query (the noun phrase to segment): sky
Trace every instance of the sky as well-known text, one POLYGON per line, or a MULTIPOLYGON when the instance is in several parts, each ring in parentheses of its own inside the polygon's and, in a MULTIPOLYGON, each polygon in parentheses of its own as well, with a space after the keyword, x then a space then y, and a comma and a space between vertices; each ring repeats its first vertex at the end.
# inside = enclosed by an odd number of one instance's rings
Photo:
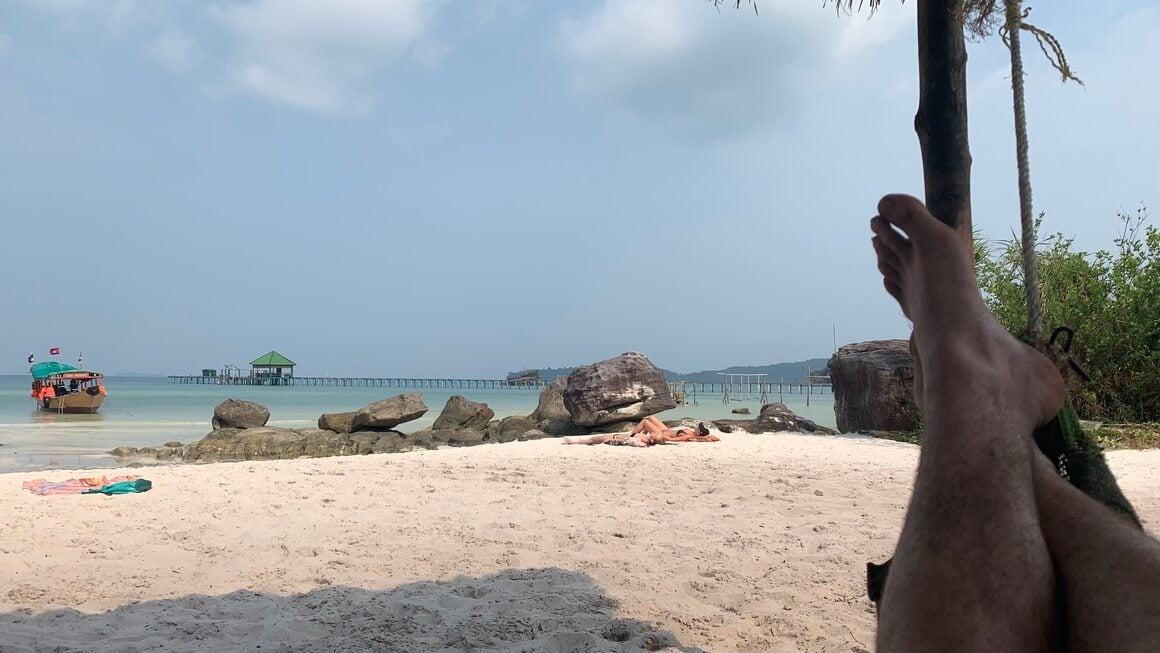
MULTIPOLYGON (((758 10, 715 9, 705 0, 206 0, 3 0, 0 4, 0 336, 0 373, 24 374, 29 351, 44 361, 51 346, 104 372, 180 374, 248 362, 274 348, 299 364, 297 374, 495 378, 522 368, 580 365, 637 350, 668 370, 691 371, 828 356, 836 344, 907 336, 909 327, 877 278, 867 222, 883 192, 921 193, 921 160, 912 122, 918 96, 914 3, 885 2, 877 14, 842 15, 814 0, 759 0, 758 10)), ((1045 230, 1073 235, 1082 250, 1111 247, 1118 210, 1160 203, 1160 9, 1147 0, 1034 3, 1030 20, 1056 34, 1085 85, 1064 84, 1026 38, 1027 101, 1036 210, 1046 212, 1045 230)), ((987 237, 1006 238, 1019 222, 1007 51, 994 39, 969 45, 968 87, 975 225, 987 237)))

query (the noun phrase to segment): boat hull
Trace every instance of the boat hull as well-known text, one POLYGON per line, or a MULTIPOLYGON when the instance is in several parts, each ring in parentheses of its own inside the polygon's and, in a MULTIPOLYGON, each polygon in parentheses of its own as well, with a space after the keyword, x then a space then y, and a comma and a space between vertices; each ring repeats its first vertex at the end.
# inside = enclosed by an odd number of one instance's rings
POLYGON ((38 409, 42 412, 78 414, 92 414, 97 413, 105 397, 102 393, 93 394, 83 391, 70 393, 60 397, 47 398, 37 402, 38 409))

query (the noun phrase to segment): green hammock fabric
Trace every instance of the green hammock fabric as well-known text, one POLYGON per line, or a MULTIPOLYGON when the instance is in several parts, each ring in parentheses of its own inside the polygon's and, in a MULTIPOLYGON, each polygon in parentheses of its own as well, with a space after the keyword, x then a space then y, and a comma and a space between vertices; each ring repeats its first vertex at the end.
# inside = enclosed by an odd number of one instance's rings
POLYGON ((1130 503, 1123 493, 1107 463, 1102 450, 1092 437, 1082 429, 1072 403, 1068 399, 1057 417, 1051 422, 1035 431, 1034 435, 1037 446, 1053 463, 1060 475, 1071 482, 1076 487, 1092 498, 1125 517, 1138 528, 1143 528, 1138 516, 1130 503))

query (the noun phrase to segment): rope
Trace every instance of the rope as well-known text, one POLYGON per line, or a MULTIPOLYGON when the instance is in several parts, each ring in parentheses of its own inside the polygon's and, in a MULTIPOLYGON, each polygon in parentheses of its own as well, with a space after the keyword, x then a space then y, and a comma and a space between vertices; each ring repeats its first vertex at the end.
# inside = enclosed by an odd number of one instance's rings
POLYGON ((1020 206, 1022 257, 1025 296, 1028 312, 1027 333, 1036 339, 1042 334, 1042 306, 1040 294, 1035 245, 1035 229, 1033 219, 1032 194, 1028 154, 1028 140, 1024 98, 1024 73, 1021 54, 1020 41, 1023 14, 1020 8, 1020 0, 1006 0, 1006 22, 1004 38, 1008 45, 1011 57, 1011 66, 1020 206))

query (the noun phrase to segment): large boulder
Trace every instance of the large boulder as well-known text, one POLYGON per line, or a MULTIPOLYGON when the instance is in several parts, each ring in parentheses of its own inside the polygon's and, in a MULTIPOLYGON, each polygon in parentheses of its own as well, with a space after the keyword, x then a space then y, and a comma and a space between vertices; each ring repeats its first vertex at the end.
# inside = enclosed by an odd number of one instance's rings
POLYGON ((318 428, 338 433, 350 433, 352 422, 356 412, 350 411, 351 412, 333 413, 325 413, 320 415, 318 422, 318 428))
POLYGON ((428 411, 428 407, 423 403, 420 392, 402 394, 370 404, 357 411, 352 419, 350 431, 387 431, 403 423, 417 419, 422 416, 428 411))
POLYGON ((913 431, 919 428, 920 414, 913 400, 913 363, 907 340, 876 340, 842 346, 831 358, 828 364, 833 386, 836 421, 840 432, 883 431, 913 431))
POLYGON ((539 396, 538 406, 531 415, 531 419, 538 422, 561 419, 571 420, 571 416, 564 402, 563 394, 567 384, 567 377, 557 377, 553 382, 545 386, 539 396))
POLYGON ((241 429, 263 427, 267 424, 270 416, 269 410, 259 404, 244 400, 231 399, 226 400, 215 407, 211 423, 214 429, 236 428, 241 429))
POLYGON ((473 402, 460 395, 453 395, 447 401, 444 408, 432 426, 432 430, 479 429, 483 429, 494 416, 494 411, 485 403, 473 402))
POLYGON ((538 425, 538 429, 551 436, 574 435, 586 433, 587 429, 574 423, 564 402, 563 394, 567 384, 567 377, 557 377, 553 382, 549 384, 541 391, 537 408, 530 416, 538 425))
POLYGON ((676 404, 661 370, 640 353, 629 352, 608 360, 578 368, 568 376, 563 395, 563 402, 573 422, 585 426, 594 426, 614 422, 633 420, 674 408, 676 404))

